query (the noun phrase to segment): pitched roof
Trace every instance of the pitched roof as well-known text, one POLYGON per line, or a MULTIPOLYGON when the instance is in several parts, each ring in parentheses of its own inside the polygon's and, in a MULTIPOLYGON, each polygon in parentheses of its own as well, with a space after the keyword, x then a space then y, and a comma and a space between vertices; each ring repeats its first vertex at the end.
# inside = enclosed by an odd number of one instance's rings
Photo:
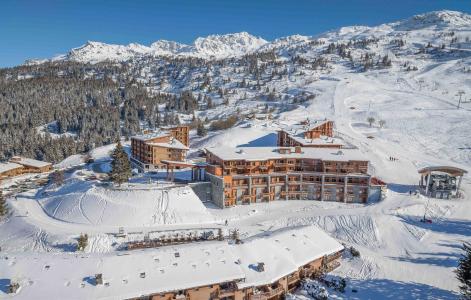
POLYGON ((50 166, 52 165, 51 163, 37 160, 29 158, 19 157, 20 156, 16 156, 11 158, 11 162, 12 162, 26 166, 30 167, 39 168, 50 166))
POLYGON ((19 164, 10 162, 1 162, 0 165, 0 174, 6 172, 19 168, 22 168, 23 166, 19 164))
POLYGON ((270 284, 280 278, 298 270, 298 268, 326 255, 332 254, 342 250, 344 247, 338 242, 316 226, 312 225, 310 226, 281 230, 259 238, 252 239, 234 247, 234 251, 241 261, 240 265, 246 276, 245 281, 238 284, 239 287, 249 287, 270 284), (258 271, 253 267, 259 263, 264 263, 264 271, 258 271))
POLYGON ((13 259, 0 258, 0 278, 7 278, 19 283, 21 287, 17 294, 12 295, 12 299, 64 298, 71 299, 124 299, 165 292, 174 291, 232 281, 236 281, 239 288, 268 284, 295 271, 300 267, 325 255, 332 254, 343 249, 342 245, 315 226, 308 226, 282 230, 247 240, 242 244, 229 244, 225 242, 208 242, 177 245, 139 251, 99 254, 85 254, 79 255, 42 253, 28 254, 17 253, 13 259), (102 274, 104 285, 95 285, 94 274, 102 274), (254 270, 253 265, 263 261, 266 270, 260 272, 254 270), (12 259, 16 260, 14 264, 10 263, 12 259), (141 277, 141 272, 146 275, 141 277))
POLYGON ((11 265, 10 260, 0 259, 0 278, 10 278, 15 281, 20 281, 21 289, 17 296, 23 299, 44 299, 48 298, 71 299, 125 299, 158 293, 185 289, 241 279, 245 276, 240 267, 234 263, 236 259, 231 247, 225 242, 208 242, 164 247, 158 249, 110 254, 80 255, 39 253, 31 255, 16 255, 15 264, 11 265), (94 274, 102 274, 104 283, 108 282, 110 286, 102 285, 95 285, 94 274), (27 281, 33 281, 34 285, 28 285, 27 281), (145 273, 145 277, 141 278, 141 273, 145 273))
POLYGON ((450 175, 459 176, 466 174, 467 172, 466 170, 458 167, 448 166, 429 166, 423 168, 418 171, 418 173, 423 174, 427 174, 433 172, 442 172, 450 174, 450 175))

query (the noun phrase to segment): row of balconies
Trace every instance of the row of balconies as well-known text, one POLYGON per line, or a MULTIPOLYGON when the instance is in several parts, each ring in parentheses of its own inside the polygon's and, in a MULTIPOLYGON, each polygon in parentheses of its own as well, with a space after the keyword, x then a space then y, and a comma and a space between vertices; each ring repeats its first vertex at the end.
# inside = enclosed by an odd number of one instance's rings
MULTIPOLYGON (((264 186, 268 185, 268 182, 272 185, 283 185, 287 182, 285 177, 273 177, 270 181, 265 178, 251 178, 251 186, 264 186)), ((321 184, 323 180, 319 177, 311 177, 305 178, 303 177, 301 182, 301 177, 289 177, 287 181, 289 185, 298 185, 308 183, 312 183, 321 184)), ((249 187, 249 179, 234 179, 231 184, 226 184, 226 187, 249 187)), ((343 177, 337 178, 325 177, 324 182, 325 185, 332 185, 332 184, 344 186, 345 182, 343 177)), ((347 186, 367 186, 369 182, 365 179, 361 180, 353 180, 357 178, 349 178, 347 182, 347 186)))

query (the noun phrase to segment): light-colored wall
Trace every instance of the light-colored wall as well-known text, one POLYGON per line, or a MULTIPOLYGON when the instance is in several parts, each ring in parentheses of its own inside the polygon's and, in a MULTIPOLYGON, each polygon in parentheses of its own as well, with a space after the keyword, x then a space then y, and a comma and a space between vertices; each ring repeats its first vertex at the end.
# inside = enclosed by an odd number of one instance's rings
POLYGON ((211 197, 212 202, 216 204, 219 208, 224 208, 224 183, 222 178, 213 175, 208 173, 204 173, 206 174, 206 179, 210 181, 211 185, 211 197))

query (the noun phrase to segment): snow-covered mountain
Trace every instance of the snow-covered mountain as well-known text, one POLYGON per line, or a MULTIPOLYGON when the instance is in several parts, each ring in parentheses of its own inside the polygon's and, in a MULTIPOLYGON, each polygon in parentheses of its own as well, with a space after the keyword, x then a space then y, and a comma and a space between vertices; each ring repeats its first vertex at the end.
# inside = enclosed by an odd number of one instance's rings
MULTIPOLYGON (((462 31, 469 31, 471 27, 471 16, 465 13, 455 11, 443 10, 418 15, 400 21, 372 27, 366 26, 353 26, 345 27, 315 36, 308 36, 294 35, 280 38, 270 42, 245 32, 221 35, 213 35, 198 38, 190 45, 164 40, 159 40, 147 46, 136 43, 132 43, 128 45, 119 45, 90 41, 80 47, 73 49, 66 54, 56 57, 51 60, 67 60, 94 63, 107 60, 121 62, 146 56, 155 57, 164 56, 195 57, 209 59, 217 59, 235 57, 259 51, 265 51, 273 49, 280 49, 284 51, 305 45, 310 42, 318 40, 326 42, 333 42, 374 38, 397 38, 411 36, 427 39, 434 33, 454 32, 458 34, 462 31)), ((48 60, 28 60, 26 64, 41 63, 48 60)))
POLYGON ((145 55, 154 57, 163 56, 182 56, 206 58, 218 58, 216 59, 239 56, 255 51, 267 43, 264 39, 251 35, 246 32, 221 35, 213 35, 203 38, 197 38, 192 45, 187 45, 172 41, 160 40, 153 43, 149 46, 133 43, 126 45, 117 45, 91 41, 80 47, 73 49, 67 54, 59 58, 76 61, 94 63, 106 60, 115 61, 125 61, 134 58, 138 58, 145 55))

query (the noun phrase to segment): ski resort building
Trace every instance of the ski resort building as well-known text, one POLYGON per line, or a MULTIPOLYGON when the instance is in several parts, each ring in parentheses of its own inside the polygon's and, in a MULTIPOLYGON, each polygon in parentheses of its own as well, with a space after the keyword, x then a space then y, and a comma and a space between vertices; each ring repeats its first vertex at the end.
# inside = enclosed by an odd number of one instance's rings
POLYGON ((165 167, 163 161, 170 161, 181 162, 185 160, 189 144, 189 126, 178 126, 174 127, 162 128, 157 131, 131 137, 131 161, 133 165, 142 171, 148 171, 165 167))
POLYGON ((52 164, 50 163, 33 159, 16 156, 14 156, 8 162, 0 163, 0 178, 7 178, 19 175, 30 173, 43 173, 52 170, 52 164))
POLYGON ((58 255, 52 256, 40 253, 34 256, 26 256, 16 257, 16 263, 12 265, 8 260, 0 260, 0 268, 3 277, 12 283, 21 278, 19 291, 8 298, 35 299, 65 298, 70 299, 146 299, 159 300, 182 299, 194 300, 223 299, 245 300, 254 299, 283 299, 284 295, 299 286, 302 279, 313 277, 320 271, 329 272, 337 267, 344 247, 334 239, 315 226, 307 226, 268 233, 262 237, 244 240, 242 244, 231 244, 226 241, 211 241, 176 245, 122 254, 104 254, 100 256, 82 256, 58 255), (27 284, 29 280, 36 284, 27 284))
POLYGON ((460 168, 448 166, 429 166, 431 167, 426 167, 419 170, 421 177, 419 184, 420 189, 423 194, 429 197, 435 198, 446 199, 452 198, 458 196, 463 176, 468 172, 460 168))
POLYGON ((297 147, 253 147, 235 148, 223 147, 207 148, 207 164, 206 175, 211 184, 212 201, 221 208, 237 205, 278 200, 307 200, 334 201, 364 203, 379 196, 371 190, 371 177, 368 173, 369 161, 356 149, 309 148, 296 146, 297 147))
POLYGON ((344 144, 343 140, 334 137, 333 130, 334 122, 329 120, 310 120, 308 119, 300 123, 293 125, 278 131, 277 145, 283 147, 293 147, 295 146, 321 148, 343 148, 344 144))

